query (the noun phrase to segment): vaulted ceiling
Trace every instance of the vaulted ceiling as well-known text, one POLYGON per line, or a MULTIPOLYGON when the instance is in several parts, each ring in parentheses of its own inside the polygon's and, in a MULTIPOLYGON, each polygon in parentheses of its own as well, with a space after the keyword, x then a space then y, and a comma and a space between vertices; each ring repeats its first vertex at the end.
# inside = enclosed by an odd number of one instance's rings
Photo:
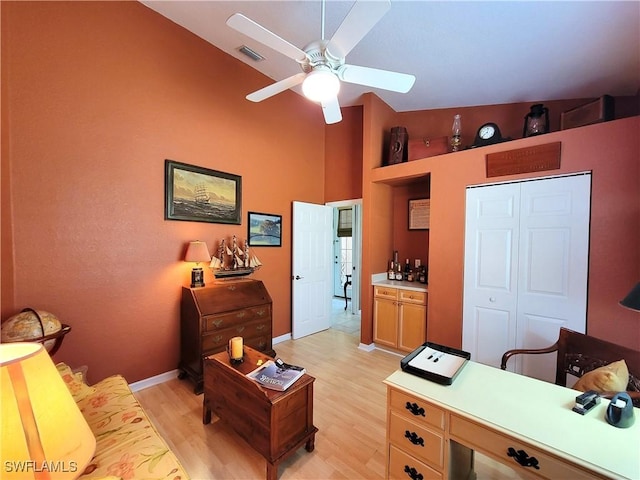
MULTIPOLYGON (((606 94, 617 96, 635 95, 640 87, 640 1, 470 1, 408 1, 392 0, 391 9, 347 56, 347 63, 413 74, 417 80, 409 93, 404 94, 343 83, 339 96, 340 105, 353 105, 362 93, 373 91, 397 111, 405 111, 577 98, 594 98, 606 94)), ((146 1, 142 3, 264 74, 264 86, 300 72, 300 66, 293 60, 243 35, 225 24, 228 17, 238 11, 301 49, 321 36, 321 1, 298 0, 284 1, 146 1), (237 50, 244 44, 266 58, 256 63, 237 50)), ((325 37, 330 39, 355 2, 328 0, 326 4, 325 37)))

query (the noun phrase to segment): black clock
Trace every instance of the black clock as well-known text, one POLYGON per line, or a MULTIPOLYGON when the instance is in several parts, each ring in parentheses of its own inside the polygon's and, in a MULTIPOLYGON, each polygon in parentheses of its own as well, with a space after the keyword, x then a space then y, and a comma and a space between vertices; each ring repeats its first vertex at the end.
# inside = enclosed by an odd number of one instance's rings
POLYGON ((483 124, 478 130, 472 147, 477 147, 495 144, 508 140, 508 139, 502 137, 500 130, 497 124, 491 122, 483 124))

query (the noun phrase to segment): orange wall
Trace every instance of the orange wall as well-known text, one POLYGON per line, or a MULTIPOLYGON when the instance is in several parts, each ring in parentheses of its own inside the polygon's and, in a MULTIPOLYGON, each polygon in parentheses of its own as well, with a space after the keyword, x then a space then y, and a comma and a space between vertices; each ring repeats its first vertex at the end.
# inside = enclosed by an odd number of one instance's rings
POLYGON ((329 202, 352 199, 358 199, 362 197, 362 106, 341 108, 343 119, 340 123, 325 126, 325 137, 326 141, 325 150, 325 166, 327 174, 325 181, 325 201, 329 202))
MULTIPOLYGON (((461 346, 465 201, 465 189, 467 185, 487 183, 589 170, 593 172, 587 330, 589 334, 634 348, 640 348, 640 314, 622 308, 617 303, 640 278, 640 171, 638 135, 640 128, 640 116, 515 141, 376 169, 382 164, 373 146, 368 164, 374 168, 363 176, 374 184, 364 187, 363 209, 372 208, 387 196, 385 189, 403 190, 402 184, 430 175, 431 201, 431 228, 429 232, 429 267, 428 340, 457 347, 461 346), (489 153, 554 142, 562 141, 561 170, 486 179, 485 156, 489 153)), ((370 98, 371 110, 365 110, 365 124, 378 133, 378 150, 384 146, 378 132, 388 131, 388 121, 377 119, 375 112, 388 108, 379 99, 370 98)), ((376 248, 374 244, 394 223, 393 214, 389 219, 368 223, 363 238, 372 245, 363 246, 363 251, 374 252, 376 248)), ((363 292, 362 343, 370 343, 371 301, 370 286, 365 285, 363 292)), ((368 273, 384 272, 384 260, 370 254, 366 257, 368 273)), ((422 112, 426 120, 433 112, 422 112)), ((365 138, 376 137, 365 130, 365 138)))
MULTIPOLYGON (((189 284, 191 267, 180 260, 189 239, 204 239, 212 251, 220 238, 235 234, 245 239, 247 210, 274 213, 283 215, 282 248, 255 248, 265 266, 253 276, 265 282, 274 304, 274 337, 290 332, 290 286, 291 200, 324 203, 324 126, 321 109, 289 91, 259 104, 245 101, 245 95, 272 81, 137 2, 2 2, 2 320, 27 306, 48 310, 73 327, 55 360, 88 366, 91 381, 119 372, 131 382, 177 368, 179 354, 179 298, 181 286, 189 284), (242 226, 164 220, 164 162, 166 158, 243 176, 242 226)), ((213 280, 206 268, 206 282, 213 280)))

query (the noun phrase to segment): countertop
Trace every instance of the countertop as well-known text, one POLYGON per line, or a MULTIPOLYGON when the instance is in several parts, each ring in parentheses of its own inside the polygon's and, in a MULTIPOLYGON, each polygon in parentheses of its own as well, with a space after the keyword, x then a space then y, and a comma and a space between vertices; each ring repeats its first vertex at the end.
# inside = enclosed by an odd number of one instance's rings
POLYGON ((398 288, 408 290, 423 292, 428 292, 428 285, 417 282, 400 281, 392 280, 387 280, 387 273, 372 274, 372 285, 377 286, 386 286, 394 288, 398 288))

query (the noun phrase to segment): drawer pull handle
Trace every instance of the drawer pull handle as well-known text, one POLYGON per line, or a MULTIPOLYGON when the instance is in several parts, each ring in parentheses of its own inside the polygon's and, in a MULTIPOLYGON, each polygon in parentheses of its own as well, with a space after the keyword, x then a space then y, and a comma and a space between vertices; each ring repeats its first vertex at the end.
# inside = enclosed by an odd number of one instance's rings
POLYGON ((257 332, 258 331, 261 331, 265 329, 266 327, 266 325, 265 324, 261 324, 256 327, 257 332))
POLYGON ((222 319, 218 319, 213 321, 214 326, 218 328, 223 324, 223 320, 222 319))
POLYGON ((255 312, 257 313, 256 314, 259 316, 263 316, 265 314, 265 310, 259 310, 255 312))
POLYGON ((238 326, 236 329, 237 332, 240 333, 244 331, 245 330, 245 326, 238 326))
POLYGON ((406 402, 405 408, 410 411, 413 415, 417 416, 421 416, 426 417, 424 408, 420 407, 415 403, 406 402))
POLYGON ((513 447, 509 447, 507 453, 509 457, 513 457, 521 466, 528 467, 532 467, 535 469, 540 469, 538 460, 534 457, 529 457, 527 453, 523 450, 516 451, 513 447))
POLYGON ((424 447, 424 440, 423 438, 418 436, 416 432, 411 432, 407 429, 405 432, 405 438, 407 438, 412 444, 417 445, 424 447))
POLYGON ((405 473, 407 473, 408 477, 413 480, 422 480, 424 479, 423 475, 419 473, 416 469, 407 465, 405 465, 404 470, 405 473))

